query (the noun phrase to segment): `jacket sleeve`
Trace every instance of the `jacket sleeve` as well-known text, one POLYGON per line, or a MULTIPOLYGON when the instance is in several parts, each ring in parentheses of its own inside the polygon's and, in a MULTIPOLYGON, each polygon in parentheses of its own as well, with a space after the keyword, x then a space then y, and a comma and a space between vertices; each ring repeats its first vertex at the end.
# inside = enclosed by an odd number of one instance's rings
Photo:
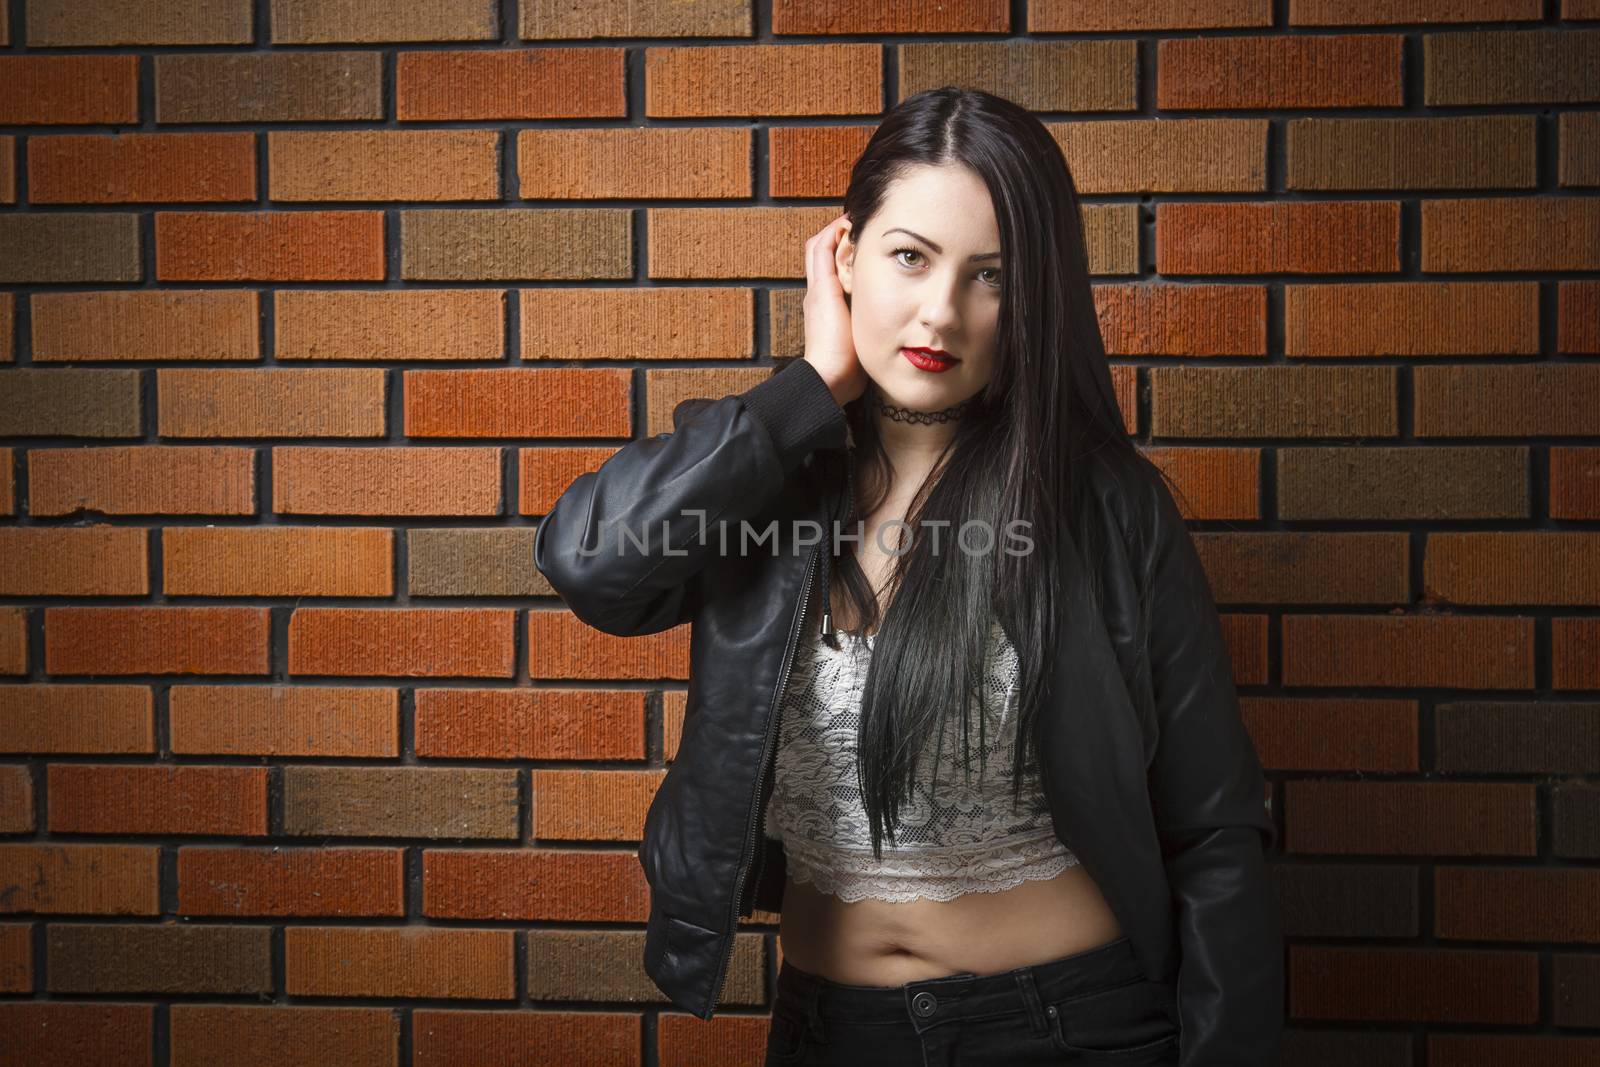
POLYGON ((798 358, 749 390, 712 401, 685 401, 674 411, 675 430, 627 443, 594 471, 581 474, 565 489, 539 524, 534 543, 534 563, 575 616, 593 628, 621 637, 657 633, 692 619, 699 602, 698 574, 721 549, 717 526, 756 517, 781 492, 786 475, 817 447, 842 447, 846 432, 843 411, 811 363, 798 358))
POLYGON ((1276 839, 1276 828, 1265 805, 1265 781, 1256 751, 1242 723, 1230 659, 1209 583, 1181 513, 1160 476, 1154 476, 1145 542, 1147 586, 1152 600, 1149 645, 1159 735, 1149 781, 1153 810, 1174 905, 1181 953, 1177 984, 1180 1024, 1180 1067, 1277 1067, 1283 1022, 1283 945, 1276 893, 1264 862, 1276 839))

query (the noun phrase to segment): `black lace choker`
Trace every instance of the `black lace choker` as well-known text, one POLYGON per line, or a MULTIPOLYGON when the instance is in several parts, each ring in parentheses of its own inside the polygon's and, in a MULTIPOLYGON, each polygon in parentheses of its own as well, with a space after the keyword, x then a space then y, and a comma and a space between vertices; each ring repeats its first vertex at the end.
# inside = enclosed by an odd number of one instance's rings
POLYGON ((881 400, 874 402, 877 412, 897 422, 908 422, 924 424, 941 423, 959 418, 969 407, 975 398, 970 397, 963 401, 940 411, 928 413, 891 405, 881 400))

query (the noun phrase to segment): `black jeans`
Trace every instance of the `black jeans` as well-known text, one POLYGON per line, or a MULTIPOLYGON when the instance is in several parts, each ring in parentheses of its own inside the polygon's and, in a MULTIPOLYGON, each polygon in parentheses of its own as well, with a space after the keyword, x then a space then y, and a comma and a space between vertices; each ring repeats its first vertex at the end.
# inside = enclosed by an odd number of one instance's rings
POLYGON ((1112 1064, 1169 1067, 1178 1063, 1179 1033, 1175 985, 1146 979, 1125 936, 1090 950, 987 977, 965 972, 888 987, 841 984, 801 970, 785 960, 780 968, 764 1065, 963 1067, 970 1065, 1112 1064))

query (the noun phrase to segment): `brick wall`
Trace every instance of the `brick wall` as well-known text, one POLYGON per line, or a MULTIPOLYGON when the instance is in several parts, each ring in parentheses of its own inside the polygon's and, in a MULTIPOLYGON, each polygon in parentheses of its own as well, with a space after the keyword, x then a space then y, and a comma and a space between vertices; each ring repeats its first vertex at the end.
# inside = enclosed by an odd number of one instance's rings
POLYGON ((1600 1056, 1600 312, 1600 4, 1593 0, 951 0, 943 5, 783 0, 580 6, 556 0, 0 0, 0 833, 0 1063, 225 1063, 247 1044, 264 1064, 758 1064, 777 961, 774 916, 759 912, 739 935, 722 1014, 707 1024, 667 1005, 639 967, 648 894, 634 855, 646 808, 676 747, 683 712, 687 633, 620 641, 577 624, 530 565, 535 524, 561 489, 628 439, 665 430, 678 399, 744 390, 801 348, 802 242, 836 214, 849 166, 884 109, 915 91, 953 82, 997 91, 1042 114, 1083 191, 1100 315, 1129 427, 1184 486, 1284 835, 1274 865, 1289 935, 1288 1064, 1574 1063, 1600 1056))

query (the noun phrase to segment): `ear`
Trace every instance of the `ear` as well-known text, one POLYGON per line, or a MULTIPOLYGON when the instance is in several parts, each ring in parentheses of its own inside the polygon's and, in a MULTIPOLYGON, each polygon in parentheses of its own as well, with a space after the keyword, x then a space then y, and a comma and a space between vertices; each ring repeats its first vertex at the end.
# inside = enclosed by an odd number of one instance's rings
POLYGON ((836 247, 835 254, 835 266, 843 291, 848 295, 852 292, 853 280, 853 263, 857 247, 848 228, 836 247))

